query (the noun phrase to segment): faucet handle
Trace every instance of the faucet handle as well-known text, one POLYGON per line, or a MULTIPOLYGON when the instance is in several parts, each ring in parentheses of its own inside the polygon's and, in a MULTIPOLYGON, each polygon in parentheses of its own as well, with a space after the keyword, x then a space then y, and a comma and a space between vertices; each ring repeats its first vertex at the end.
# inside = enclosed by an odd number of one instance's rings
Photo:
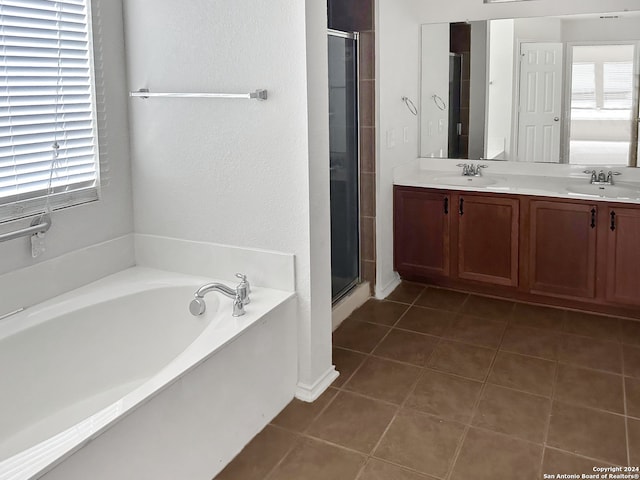
POLYGON ((247 288, 247 293, 251 293, 251 289, 249 281, 247 280, 247 276, 244 274, 240 273, 236 273, 235 276, 241 280, 240 284, 245 284, 247 288))
POLYGON ((247 279, 246 275, 240 273, 236 273, 236 277, 241 280, 237 287, 236 286, 236 291, 240 300, 244 306, 250 303, 250 299, 249 295, 251 292, 250 284, 247 279))

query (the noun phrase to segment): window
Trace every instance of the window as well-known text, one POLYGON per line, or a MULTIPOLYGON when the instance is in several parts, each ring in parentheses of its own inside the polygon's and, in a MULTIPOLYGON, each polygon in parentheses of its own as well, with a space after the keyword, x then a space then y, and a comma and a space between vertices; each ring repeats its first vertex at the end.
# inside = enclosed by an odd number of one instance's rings
POLYGON ((45 207, 60 208, 98 199, 99 169, 89 0, 3 0, 0 4, 0 221, 6 221, 41 212, 45 207))
POLYGON ((633 61, 627 61, 625 62, 605 62, 603 66, 604 75, 603 84, 603 105, 605 109, 620 109, 631 110, 633 99, 633 61))
POLYGON ((571 108, 584 108, 591 109, 596 108, 596 92, 595 67, 595 63, 574 63, 572 67, 572 87, 571 108))

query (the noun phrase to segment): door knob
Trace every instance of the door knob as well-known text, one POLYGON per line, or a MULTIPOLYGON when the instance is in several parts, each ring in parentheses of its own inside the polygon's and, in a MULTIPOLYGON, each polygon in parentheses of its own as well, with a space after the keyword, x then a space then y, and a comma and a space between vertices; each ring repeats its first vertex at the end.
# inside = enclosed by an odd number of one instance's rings
POLYGON ((559 117, 554 117, 554 121, 557 122, 559 121, 559 117))

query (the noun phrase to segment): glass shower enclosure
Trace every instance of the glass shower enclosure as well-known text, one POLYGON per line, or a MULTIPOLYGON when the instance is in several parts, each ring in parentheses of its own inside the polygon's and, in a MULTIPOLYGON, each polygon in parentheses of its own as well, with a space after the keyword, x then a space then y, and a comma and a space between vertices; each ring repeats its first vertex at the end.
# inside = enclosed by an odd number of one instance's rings
POLYGON ((332 299, 334 303, 351 290, 360 281, 359 222, 359 150, 357 34, 328 30, 329 81, 330 170, 331 251, 332 299))

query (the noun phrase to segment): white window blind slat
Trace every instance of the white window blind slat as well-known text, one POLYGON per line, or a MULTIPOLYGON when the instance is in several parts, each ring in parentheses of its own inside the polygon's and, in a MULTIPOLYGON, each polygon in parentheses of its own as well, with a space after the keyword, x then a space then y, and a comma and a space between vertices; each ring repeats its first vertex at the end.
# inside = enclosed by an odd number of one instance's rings
POLYGON ((61 207, 97 198, 99 172, 96 115, 88 0, 1 0, 0 5, 0 222, 30 213, 44 205, 49 194, 52 207, 61 207))

